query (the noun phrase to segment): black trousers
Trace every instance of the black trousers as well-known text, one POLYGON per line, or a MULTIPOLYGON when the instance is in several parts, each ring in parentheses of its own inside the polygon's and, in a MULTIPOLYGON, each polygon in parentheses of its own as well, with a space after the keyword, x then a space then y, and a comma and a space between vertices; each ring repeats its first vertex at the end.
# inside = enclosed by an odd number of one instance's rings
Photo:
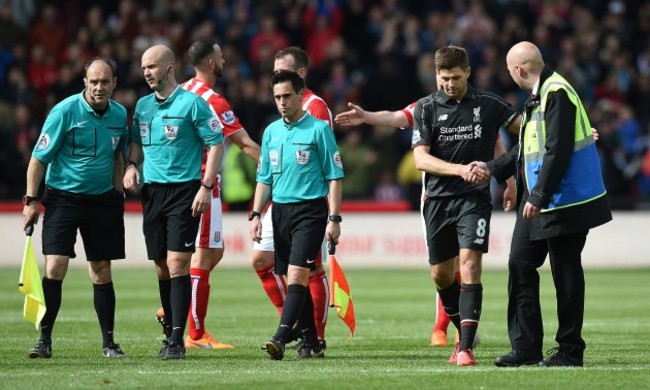
POLYGON ((541 354, 544 332, 540 305, 539 274, 537 270, 544 262, 548 253, 556 292, 558 325, 556 340, 561 348, 569 350, 573 355, 582 356, 585 348, 585 343, 581 336, 584 313, 585 287, 584 275, 581 263, 581 253, 584 247, 588 230, 542 240, 530 240, 529 235, 531 224, 529 220, 525 220, 522 215, 524 200, 519 209, 513 235, 509 260, 508 311, 508 330, 512 348, 524 350, 536 354, 541 354))

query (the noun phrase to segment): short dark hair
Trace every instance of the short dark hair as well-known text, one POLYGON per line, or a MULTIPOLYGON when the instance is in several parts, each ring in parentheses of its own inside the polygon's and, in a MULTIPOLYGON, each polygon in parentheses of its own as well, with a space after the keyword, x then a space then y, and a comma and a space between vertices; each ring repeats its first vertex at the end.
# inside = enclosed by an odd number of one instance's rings
POLYGON ((113 77, 117 77, 117 65, 115 61, 110 58, 106 57, 96 57, 86 62, 83 69, 84 73, 84 77, 86 77, 88 69, 93 63, 98 62, 102 62, 106 64, 110 67, 113 77))
POLYGON ((308 69, 309 67, 309 58, 306 52, 299 47, 295 46, 291 46, 277 52, 274 59, 278 59, 287 56, 293 56, 295 65, 297 69, 303 68, 308 69))
POLYGON ((304 89, 305 85, 304 80, 300 77, 298 73, 290 71, 280 71, 272 75, 270 83, 271 83, 271 87, 283 82, 290 81, 295 92, 297 93, 304 89))
POLYGON ((213 39, 200 39, 192 44, 188 50, 187 56, 189 64, 193 66, 196 66, 203 60, 214 52, 214 46, 218 43, 213 39))
POLYGON ((464 70, 469 66, 469 62, 467 53, 465 49, 458 46, 451 45, 447 46, 443 46, 435 52, 434 58, 435 70, 449 70, 458 67, 464 70))

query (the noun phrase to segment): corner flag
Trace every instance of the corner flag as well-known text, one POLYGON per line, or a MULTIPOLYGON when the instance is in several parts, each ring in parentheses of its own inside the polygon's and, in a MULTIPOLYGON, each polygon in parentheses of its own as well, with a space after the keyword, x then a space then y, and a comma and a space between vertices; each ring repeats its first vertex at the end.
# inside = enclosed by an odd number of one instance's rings
POLYGON ((344 273, 337 261, 334 255, 335 249, 335 245, 329 242, 328 247, 330 267, 330 307, 336 307, 337 312, 337 316, 343 320, 349 328, 351 333, 349 338, 352 338, 354 334, 356 323, 353 303, 351 297, 351 291, 344 273))
POLYGON ((40 323, 46 311, 45 301, 42 286, 42 282, 37 261, 32 246, 31 237, 34 228, 31 224, 26 231, 27 236, 21 270, 19 280, 18 290, 22 293, 26 295, 24 304, 23 315, 25 319, 34 324, 38 331, 40 323))

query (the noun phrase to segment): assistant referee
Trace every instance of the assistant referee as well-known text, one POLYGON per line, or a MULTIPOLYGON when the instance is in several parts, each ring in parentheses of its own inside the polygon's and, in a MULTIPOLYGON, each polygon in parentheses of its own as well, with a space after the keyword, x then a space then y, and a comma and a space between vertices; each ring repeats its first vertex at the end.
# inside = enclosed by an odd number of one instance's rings
POLYGON ((340 209, 342 189, 343 167, 333 133, 328 124, 313 117, 302 109, 302 99, 305 88, 303 79, 295 72, 281 71, 273 75, 271 81, 275 103, 282 118, 270 124, 264 133, 253 208, 250 215, 250 236, 256 243, 261 240, 262 227, 260 217, 263 208, 272 196, 274 207, 272 218, 276 256, 275 271, 279 274, 288 273, 288 288, 280 322, 275 335, 265 343, 264 348, 272 359, 279 360, 283 358, 286 340, 290 330, 297 321, 306 341, 298 353, 300 358, 323 357, 324 353, 318 341, 313 314, 313 303, 308 286, 310 270, 314 269, 316 257, 321 246, 323 237, 336 244, 340 235, 340 209), (325 198, 329 194, 329 204, 325 198))
POLYGON ((61 305, 63 280, 66 275, 70 258, 76 257, 74 247, 78 229, 83 241, 94 291, 94 303, 103 338, 103 355, 107 357, 122 357, 127 356, 113 340, 115 308, 115 294, 112 281, 111 260, 125 258, 124 215, 124 199, 122 190, 123 158, 128 136, 126 108, 110 99, 117 84, 115 61, 107 58, 97 58, 85 64, 84 91, 69 97, 55 105, 47 117, 28 166, 26 194, 23 198, 24 229, 39 220, 39 187, 44 174, 46 189, 42 202, 45 207, 42 237, 45 260, 45 273, 42 284, 47 310, 41 322, 41 333, 39 341, 28 353, 29 358, 50 358, 52 354, 52 331, 61 305))

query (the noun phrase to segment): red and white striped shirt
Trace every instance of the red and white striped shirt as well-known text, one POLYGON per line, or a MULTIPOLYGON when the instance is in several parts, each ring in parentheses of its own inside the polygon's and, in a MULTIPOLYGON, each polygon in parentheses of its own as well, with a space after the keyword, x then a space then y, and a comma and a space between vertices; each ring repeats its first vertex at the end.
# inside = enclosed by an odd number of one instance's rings
MULTIPOLYGON (((222 125, 224 137, 228 137, 238 131, 243 129, 243 127, 226 99, 214 91, 210 85, 203 81, 195 77, 181 84, 182 88, 198 95, 205 100, 213 113, 220 121, 222 125)), ((220 175, 217 175, 217 183, 214 184, 213 197, 219 197, 219 189, 220 175)), ((207 159, 207 153, 204 153, 202 165, 202 173, 205 173, 205 166, 207 159)))
POLYGON ((324 100, 320 97, 315 94, 310 89, 306 88, 303 93, 302 106, 303 110, 307 111, 310 115, 327 123, 330 127, 330 129, 333 129, 333 121, 332 114, 324 100))
POLYGON ((181 87, 202 97, 208 104, 211 110, 219 119, 223 126, 224 137, 227 137, 240 130, 243 128, 228 102, 225 98, 214 91, 211 86, 203 81, 196 78, 192 78, 181 85, 181 87))

